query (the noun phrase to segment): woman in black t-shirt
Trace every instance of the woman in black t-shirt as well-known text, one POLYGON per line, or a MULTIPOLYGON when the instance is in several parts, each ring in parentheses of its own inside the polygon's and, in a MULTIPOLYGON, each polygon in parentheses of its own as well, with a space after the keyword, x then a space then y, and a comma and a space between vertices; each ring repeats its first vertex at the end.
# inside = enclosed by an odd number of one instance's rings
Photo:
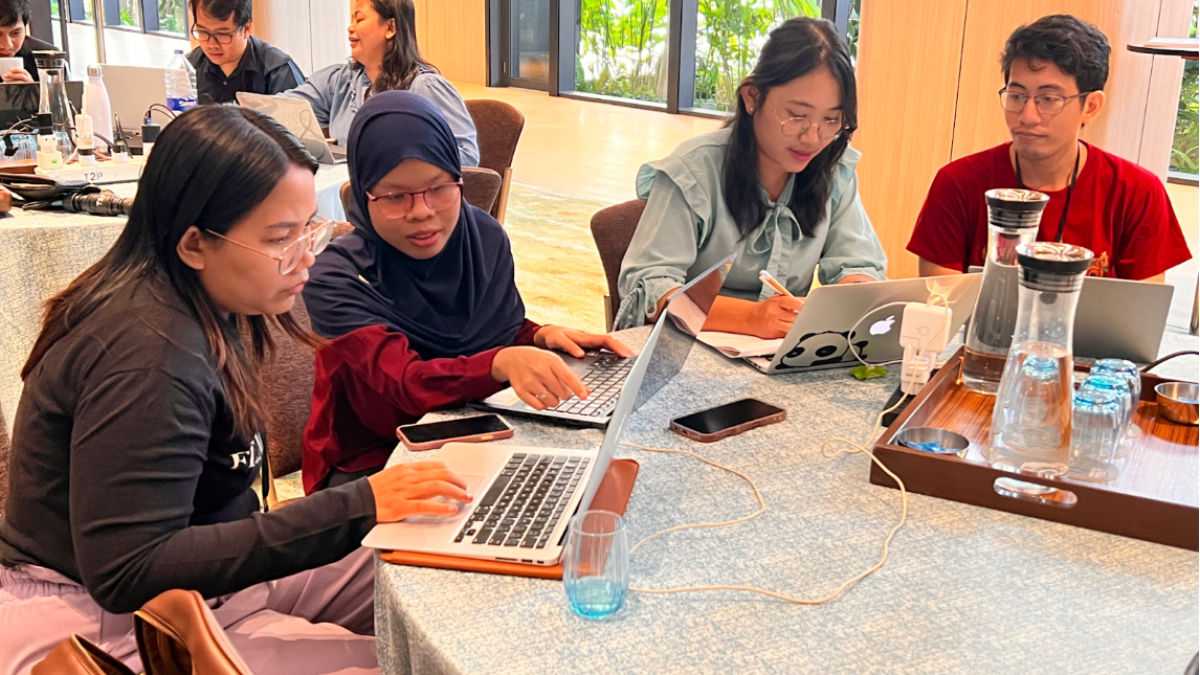
POLYGON ((14 423, 10 489, 0 539, 0 673, 24 673, 62 639, 79 633, 139 670, 129 613, 168 588, 195 589, 211 600, 216 615, 255 673, 375 672, 372 557, 359 544, 373 524, 421 514, 451 514, 456 508, 433 497, 469 503, 463 482, 435 461, 405 465, 320 493, 269 514, 260 513, 253 486, 265 454, 264 420, 257 369, 274 348, 266 326, 274 321, 301 343, 317 344, 288 314, 329 234, 329 224, 315 217, 314 160, 288 131, 261 114, 243 108, 207 106, 187 112, 165 129, 147 165, 128 225, 110 252, 50 302, 41 334, 22 373, 25 385, 14 423))

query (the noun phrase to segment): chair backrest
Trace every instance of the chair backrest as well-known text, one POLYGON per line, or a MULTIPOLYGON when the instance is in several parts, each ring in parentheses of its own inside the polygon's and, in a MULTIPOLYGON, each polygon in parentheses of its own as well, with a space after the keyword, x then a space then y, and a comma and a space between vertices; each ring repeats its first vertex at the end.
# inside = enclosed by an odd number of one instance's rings
POLYGON ((9 484, 9 457, 11 449, 11 445, 7 429, 5 418, 2 409, 0 409, 0 516, 3 516, 9 484))
POLYGON ((503 176, 506 169, 511 167, 515 153, 525 122, 524 115, 515 107, 502 101, 482 99, 465 101, 466 107, 476 127, 480 157, 480 166, 490 169, 503 176))
POLYGON ((503 180, 500 175, 492 169, 479 167, 463 167, 463 196, 468 203, 484 211, 491 213, 500 194, 503 180))
MULTIPOLYGON (((463 167, 463 195, 468 203, 491 214, 501 191, 503 181, 501 175, 495 171, 487 168, 473 167, 463 167)), ((350 182, 346 181, 340 188, 340 195, 344 209, 348 214, 351 201, 350 182)), ((334 237, 339 236, 347 230, 340 224, 335 226, 334 237), (338 231, 340 227, 345 231, 338 231)))
POLYGON ((646 204, 644 200, 637 199, 603 209, 592 216, 590 223, 590 229, 601 259, 609 290, 606 311, 610 323, 620 305, 620 297, 618 289, 618 280, 624 256, 636 229, 646 204))
MULTIPOLYGON (((280 477, 300 470, 303 444, 303 431, 309 417, 315 374, 315 355, 306 347, 297 344, 281 330, 272 325, 270 331, 276 347, 275 358, 265 364, 262 370, 263 394, 266 405, 269 468, 273 477, 280 477)), ((310 327, 310 320, 301 296, 296 296, 296 301, 291 313, 305 329, 310 327)))

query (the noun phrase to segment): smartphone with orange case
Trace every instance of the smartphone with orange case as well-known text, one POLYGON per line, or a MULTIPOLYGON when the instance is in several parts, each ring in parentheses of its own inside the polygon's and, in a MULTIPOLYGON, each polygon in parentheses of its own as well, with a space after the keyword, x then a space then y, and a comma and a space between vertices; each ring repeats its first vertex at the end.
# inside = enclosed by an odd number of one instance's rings
POLYGON ((397 428, 397 437, 411 451, 424 451, 437 449, 450 442, 477 443, 509 438, 514 435, 514 430, 506 420, 496 414, 489 414, 430 423, 404 425, 397 428))

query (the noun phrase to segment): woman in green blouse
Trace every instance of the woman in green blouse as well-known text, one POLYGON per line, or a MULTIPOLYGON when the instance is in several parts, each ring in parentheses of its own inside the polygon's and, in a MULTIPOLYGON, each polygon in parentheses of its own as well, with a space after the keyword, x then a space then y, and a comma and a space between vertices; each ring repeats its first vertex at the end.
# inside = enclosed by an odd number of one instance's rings
POLYGON ((736 111, 726 128, 687 140, 666 158, 643 165, 638 174, 638 193, 648 202, 622 265, 619 287, 623 299, 615 324, 623 329, 654 320, 669 294, 732 251, 739 254, 705 328, 775 338, 787 334, 817 273, 822 284, 867 282, 885 279, 886 257, 859 199, 855 167, 861 154, 848 145, 857 124, 855 74, 846 45, 828 20, 797 18, 786 22, 772 32, 754 69, 740 87, 736 111), (797 298, 780 296, 758 277, 765 269, 797 298))

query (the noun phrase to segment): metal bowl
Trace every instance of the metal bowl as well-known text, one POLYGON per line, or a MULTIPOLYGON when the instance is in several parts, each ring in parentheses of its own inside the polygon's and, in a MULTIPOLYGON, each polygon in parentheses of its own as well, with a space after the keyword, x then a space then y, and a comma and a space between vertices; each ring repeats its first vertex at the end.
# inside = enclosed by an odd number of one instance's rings
POLYGON ((1160 414, 1169 421, 1186 425, 1197 425, 1200 420, 1200 406, 1198 402, 1200 398, 1200 387, 1197 383, 1177 381, 1178 382, 1166 382, 1155 386, 1156 398, 1160 414))
POLYGON ((894 442, 912 449, 938 454, 962 454, 971 446, 969 440, 960 434, 944 429, 932 427, 915 427, 902 430, 894 437, 894 442))

